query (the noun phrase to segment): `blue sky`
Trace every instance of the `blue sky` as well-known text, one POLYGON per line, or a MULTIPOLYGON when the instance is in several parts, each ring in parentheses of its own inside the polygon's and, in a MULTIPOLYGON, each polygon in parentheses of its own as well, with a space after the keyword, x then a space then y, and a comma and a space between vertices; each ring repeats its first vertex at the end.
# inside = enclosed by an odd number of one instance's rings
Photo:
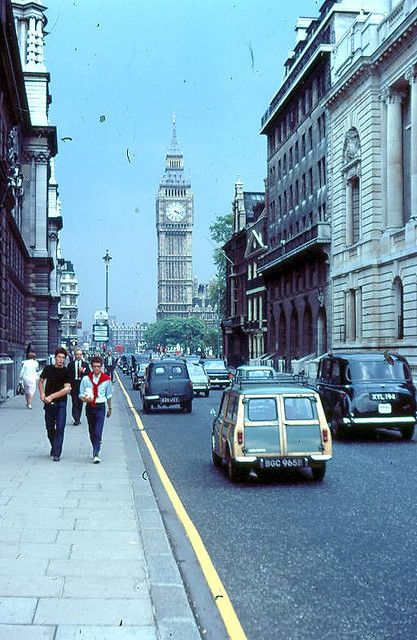
POLYGON ((156 262, 155 197, 164 169, 166 152, 171 138, 172 112, 176 113, 178 140, 183 150, 186 172, 191 181, 194 197, 193 269, 200 281, 208 281, 214 273, 209 227, 217 216, 230 212, 235 180, 240 175, 246 191, 262 191, 266 168, 266 141, 259 133, 261 118, 282 78, 284 61, 295 42, 294 25, 298 16, 317 16, 321 3, 313 0, 281 1, 164 0, 49 0, 47 15, 48 19, 45 57, 51 80, 52 103, 49 122, 57 126, 59 146, 56 169, 64 220, 61 242, 64 257, 73 261, 80 283, 79 315, 85 329, 91 326, 93 312, 105 306, 105 268, 102 258, 108 248, 112 258, 109 270, 109 311, 121 322, 154 321, 156 304, 156 262))

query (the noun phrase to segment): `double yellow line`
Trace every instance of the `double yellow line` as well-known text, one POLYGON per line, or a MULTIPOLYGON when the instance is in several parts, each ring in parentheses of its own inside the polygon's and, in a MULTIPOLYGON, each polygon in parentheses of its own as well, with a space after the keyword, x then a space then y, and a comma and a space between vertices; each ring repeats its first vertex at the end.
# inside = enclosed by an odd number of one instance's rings
POLYGON ((227 593, 199 534, 183 505, 172 483, 167 474, 136 410, 117 372, 116 374, 120 387, 124 394, 128 405, 132 412, 138 428, 151 456, 161 481, 178 517, 184 528, 193 548, 215 602, 231 640, 246 640, 245 634, 227 593))

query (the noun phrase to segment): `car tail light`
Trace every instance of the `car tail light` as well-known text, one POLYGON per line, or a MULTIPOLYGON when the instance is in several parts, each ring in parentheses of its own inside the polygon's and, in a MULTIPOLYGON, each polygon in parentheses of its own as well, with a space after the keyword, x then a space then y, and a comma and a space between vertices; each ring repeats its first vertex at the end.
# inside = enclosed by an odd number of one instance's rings
POLYGON ((329 441, 329 431, 327 429, 323 429, 322 432, 322 434, 323 442, 326 443, 329 441))
POLYGON ((240 430, 238 430, 237 433, 237 441, 239 445, 242 445, 243 443, 243 432, 240 430))
POLYGON ((228 376, 228 377, 230 381, 233 377, 233 374, 230 372, 229 371, 228 376))

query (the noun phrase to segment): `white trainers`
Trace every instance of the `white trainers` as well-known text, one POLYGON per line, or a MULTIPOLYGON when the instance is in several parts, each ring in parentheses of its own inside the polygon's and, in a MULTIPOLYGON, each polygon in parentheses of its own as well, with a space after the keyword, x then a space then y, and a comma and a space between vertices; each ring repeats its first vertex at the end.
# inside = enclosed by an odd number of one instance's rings
POLYGON ((96 464, 101 462, 100 458, 98 454, 94 454, 93 457, 93 463, 96 464))

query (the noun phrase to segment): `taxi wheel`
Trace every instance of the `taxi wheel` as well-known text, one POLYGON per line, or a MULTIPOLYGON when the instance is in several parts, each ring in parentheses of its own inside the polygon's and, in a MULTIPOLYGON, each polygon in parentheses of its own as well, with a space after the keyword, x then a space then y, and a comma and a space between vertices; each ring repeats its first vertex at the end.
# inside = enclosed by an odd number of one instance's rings
POLYGON ((414 434, 415 426, 416 425, 412 425, 412 426, 403 427, 400 429, 401 433, 402 439, 407 441, 411 440, 414 434))
POLYGON ((241 482, 246 478, 247 474, 247 470, 241 468, 232 460, 229 452, 228 451, 226 460, 227 462, 227 468, 229 479, 233 482, 241 482))
POLYGON ((209 396, 209 390, 206 390, 204 394, 206 398, 207 397, 209 396))
POLYGON ((333 415, 331 419, 330 427, 332 435, 336 438, 340 440, 343 439, 346 434, 346 433, 341 422, 339 417, 337 415, 333 415))
POLYGON ((324 479, 326 471, 326 463, 322 463, 318 466, 311 467, 312 477, 314 481, 321 481, 324 479))
POLYGON ((148 402, 147 401, 143 401, 143 412, 147 414, 150 412, 150 406, 148 402))

